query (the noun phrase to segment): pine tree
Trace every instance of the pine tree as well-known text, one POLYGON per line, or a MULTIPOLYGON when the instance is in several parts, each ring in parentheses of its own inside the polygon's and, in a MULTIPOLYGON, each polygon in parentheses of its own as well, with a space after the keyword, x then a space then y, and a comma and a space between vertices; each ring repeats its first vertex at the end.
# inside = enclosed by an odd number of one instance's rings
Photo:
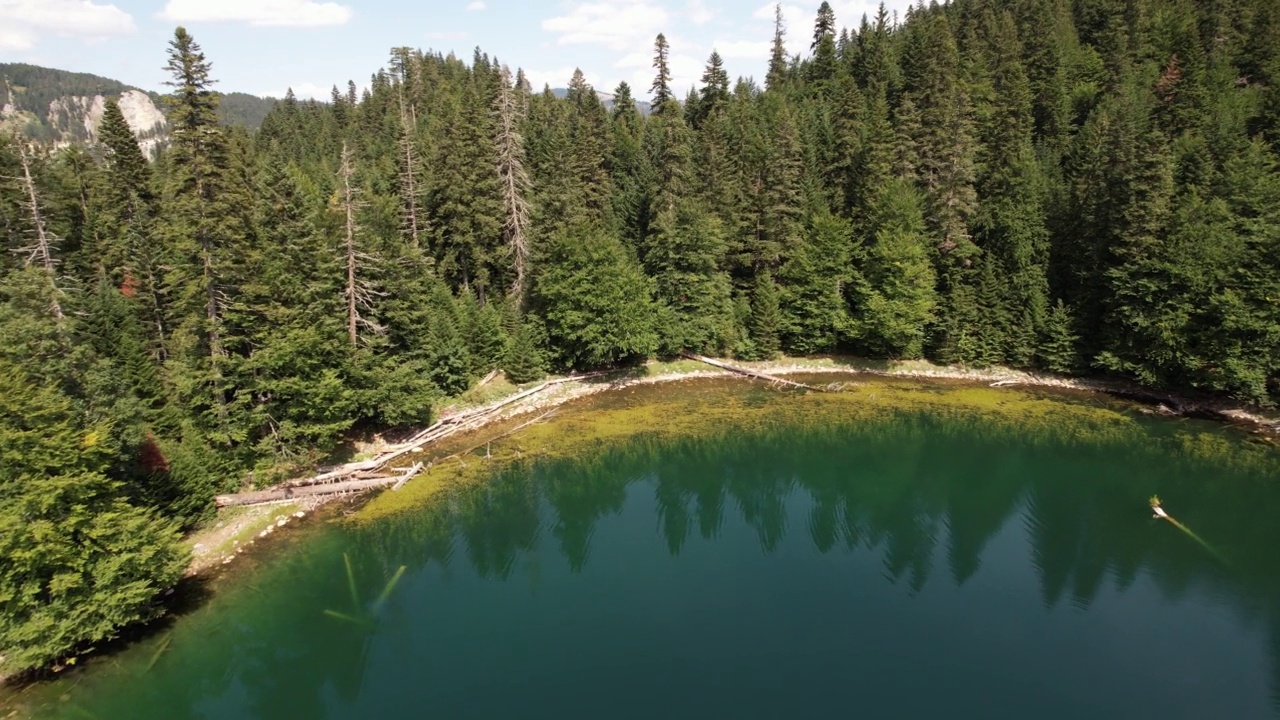
POLYGON ((857 37, 857 48, 852 62, 854 73, 862 91, 868 96, 873 97, 883 93, 886 97, 895 96, 900 84, 898 63, 894 57, 889 12, 882 1, 878 7, 873 25, 864 15, 857 37))
POLYGON ((796 242, 800 232, 800 221, 802 213, 805 158, 803 154, 804 150, 796 123, 789 107, 779 101, 774 101, 767 109, 771 142, 763 173, 763 210, 754 250, 756 267, 776 267, 788 251, 796 242))
POLYGON ((533 331, 527 319, 515 318, 515 324, 503 363, 503 368, 508 380, 514 383, 521 384, 538 380, 545 376, 545 369, 543 356, 536 343, 533 331))
POLYGON ((1109 285, 1104 307, 1105 345, 1097 360, 1104 368, 1131 374, 1144 382, 1154 384, 1168 382, 1179 363, 1178 339, 1170 333, 1171 319, 1175 327, 1178 320, 1167 315, 1181 316, 1186 311, 1183 303, 1196 301, 1194 294, 1188 297, 1170 275, 1178 271, 1168 254, 1175 248, 1164 240, 1170 229, 1174 187, 1172 161, 1162 134, 1153 128, 1142 140, 1143 149, 1129 178, 1128 197, 1123 212, 1119 243, 1111 250, 1120 261, 1105 271, 1109 285), (1183 298, 1170 304, 1166 293, 1183 298))
POLYGON ((548 339, 556 350, 562 366, 576 368, 594 367, 646 357, 657 348, 652 297, 652 282, 618 239, 598 228, 578 227, 550 239, 548 257, 535 282, 536 310, 545 323, 548 339))
POLYGON ((492 114, 496 88, 487 80, 467 79, 459 93, 445 99, 435 118, 443 129, 437 148, 430 203, 433 241, 431 245, 439 273, 453 288, 471 286, 481 299, 486 299, 492 290, 509 286, 510 266, 503 231, 502 195, 498 176, 493 139, 497 135, 496 120, 492 114))
POLYGON ((116 192, 123 220, 131 221, 153 210, 152 206, 155 200, 150 186, 151 172, 133 131, 127 123, 115 99, 105 101, 103 116, 98 131, 98 140, 103 148, 107 167, 112 177, 111 189, 116 192))
POLYGON ((171 144, 168 156, 162 233, 167 245, 167 292, 173 299, 176 321, 173 340, 182 372, 176 384, 183 389, 181 400, 208 412, 208 428, 219 427, 215 434, 224 445, 233 445, 236 439, 227 418, 228 389, 225 384, 224 315, 238 269, 236 258, 246 236, 243 190, 232 170, 233 157, 227 137, 218 124, 218 96, 212 89, 211 66, 197 44, 184 28, 178 27, 170 44, 168 68, 173 78, 168 84, 174 92, 164 99, 169 111, 171 144))
POLYGON ((674 103, 669 103, 648 122, 643 138, 645 155, 651 170, 648 174, 654 185, 649 191, 648 211, 654 216, 663 212, 673 212, 678 204, 690 191, 691 134, 683 116, 674 103))
POLYGON ((991 270, 1007 288, 1005 305, 993 310, 1009 323, 1002 333, 1006 347, 1000 354, 1018 364, 1026 365, 1034 353, 1034 341, 1048 308, 1047 272, 1049 235, 1043 211, 1043 181, 1032 143, 1034 122, 1030 87, 1021 62, 1022 51, 1011 14, 988 18, 990 81, 994 96, 984 113, 982 168, 977 185, 981 205, 973 221, 976 239, 994 264, 991 270))
POLYGON ((165 289, 162 250, 154 234, 158 200, 152 188, 152 174, 135 136, 115 101, 107 100, 98 138, 104 150, 106 166, 101 190, 94 194, 101 207, 95 212, 99 219, 102 245, 93 249, 103 270, 114 282, 135 298, 149 328, 154 351, 162 359, 165 354, 167 301, 163 294, 165 289))
POLYGON ((833 96, 838 103, 832 119, 832 136, 829 144, 829 156, 825 162, 824 183, 833 192, 837 206, 846 217, 854 217, 855 210, 863 199, 864 192, 859 174, 868 170, 862 141, 871 134, 865 126, 866 105, 857 84, 849 73, 841 71, 836 78, 833 96))
POLYGON ((675 99, 670 87, 671 79, 669 64, 669 45, 664 34, 660 33, 655 37, 655 45, 653 66, 656 73, 653 84, 650 89, 652 96, 651 107, 654 114, 661 113, 667 103, 675 99))
POLYGON ((776 3, 774 7, 774 32, 769 63, 766 78, 766 89, 773 90, 780 89, 787 79, 788 71, 788 59, 785 47, 785 32, 786 32, 781 3, 776 3))
POLYGON ((808 213, 808 222, 800 242, 778 271, 781 344, 792 354, 810 354, 834 351, 840 338, 847 336, 851 327, 844 296, 845 288, 850 279, 850 263, 853 231, 850 223, 822 209, 808 213))
POLYGON ((687 350, 718 354, 730 346, 735 335, 730 278, 723 268, 727 245, 721 223, 696 201, 685 199, 659 212, 653 224, 653 234, 647 243, 646 266, 655 283, 657 301, 673 316, 659 328, 665 350, 671 354, 687 350))
POLYGON ((620 235, 631 246, 638 249, 641 239, 647 232, 646 192, 649 180, 642 150, 642 119, 636 107, 629 85, 623 81, 614 92, 614 104, 612 112, 612 146, 609 159, 610 185, 613 189, 612 204, 612 214, 620 235))
POLYGON ((610 225, 611 193, 607 163, 611 142, 608 115, 594 90, 586 81, 581 71, 577 69, 570 83, 568 99, 571 104, 568 167, 563 169, 569 176, 582 219, 588 223, 610 225))
POLYGON ((1073 330, 1070 310, 1060 298, 1049 312, 1046 319, 1042 340, 1038 352, 1041 365, 1046 369, 1058 373, 1068 374, 1078 371, 1080 364, 1076 344, 1078 339, 1073 330))
POLYGON ((312 225, 299 185, 283 167, 269 163, 255 180, 255 216, 256 242, 244 260, 256 271, 241 283, 235 302, 228 307, 228 325, 240 327, 232 352, 235 383, 244 390, 236 397, 247 405, 246 440, 262 457, 287 466, 312 463, 333 447, 358 416, 358 394, 353 386, 350 349, 344 310, 344 255, 326 232, 312 225))
POLYGON ((729 86, 729 78, 721 57, 714 49, 709 57, 701 79, 703 87, 699 96, 699 102, 696 115, 691 125, 695 129, 699 129, 707 117, 723 108, 729 101, 730 97, 729 86))
POLYGON ((751 305, 749 329, 749 335, 752 342, 751 354, 754 359, 771 359, 778 354, 780 347, 779 331, 782 322, 778 289, 769 271, 766 270, 757 275, 751 298, 751 305))
POLYGON ((830 4, 824 0, 818 8, 814 29, 814 38, 810 48, 813 54, 809 67, 809 80, 819 92, 823 92, 835 79, 837 66, 836 29, 836 18, 830 4))
POLYGON ((919 124, 911 138, 920 159, 916 173, 929 201, 926 218, 936 237, 938 253, 952 264, 963 264, 974 256, 976 249, 971 239, 969 222, 975 207, 974 172, 976 145, 973 138, 970 102, 958 73, 960 58, 951 29, 944 14, 937 8, 912 16, 919 22, 908 24, 906 55, 903 60, 906 90, 919 110, 919 124))
POLYGON ((983 255, 978 261, 975 295, 979 313, 975 336, 976 354, 965 359, 967 363, 983 366, 997 365, 1006 361, 1013 322, 1003 282, 996 274, 998 261, 989 255, 983 255))
POLYGON ((0 572, 0 643, 5 649, 0 674, 34 669, 116 636, 121 627, 160 616, 159 594, 179 581, 188 562, 174 523, 127 503, 120 495, 118 486, 105 476, 111 443, 109 424, 86 424, 63 393, 29 379, 23 368, 0 359, 0 443, 7 455, 0 472, 0 550, 6 559, 0 572))
POLYGON ((851 295, 856 319, 854 332, 862 346, 875 355, 913 359, 923 356, 929 326, 935 315, 938 302, 935 271, 931 262, 920 193, 905 180, 897 179, 877 192, 872 210, 872 239, 866 250, 860 273, 852 282, 851 295))
POLYGON ((492 370, 501 367, 507 355, 508 340, 503 322, 504 314, 499 304, 491 301, 479 306, 468 293, 459 297, 459 302, 466 304, 469 335, 468 339, 469 353, 473 363, 471 371, 472 375, 481 376, 492 370))

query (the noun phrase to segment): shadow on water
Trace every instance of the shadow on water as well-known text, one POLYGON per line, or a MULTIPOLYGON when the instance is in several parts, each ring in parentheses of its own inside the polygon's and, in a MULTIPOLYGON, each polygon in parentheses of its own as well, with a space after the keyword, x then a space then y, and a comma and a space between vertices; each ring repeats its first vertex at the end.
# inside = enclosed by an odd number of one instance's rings
MULTIPOLYGON (((595 445, 570 458, 524 456, 496 465, 483 483, 459 486, 408 512, 319 535, 305 552, 293 553, 270 570, 275 593, 236 593, 230 598, 190 596, 206 606, 174 626, 156 630, 123 677, 165 676, 132 701, 173 709, 173 717, 200 716, 208 697, 229 698, 213 716, 276 717, 329 717, 336 707, 356 707, 371 673, 370 649, 379 624, 400 622, 414 609, 387 600, 400 589, 468 570, 483 580, 536 584, 550 547, 573 574, 590 571, 594 544, 605 520, 622 515, 636 497, 652 497, 659 539, 672 557, 691 552, 695 544, 719 542, 728 524, 746 525, 764 555, 778 554, 788 538, 801 537, 820 554, 873 553, 886 579, 910 596, 924 591, 931 579, 961 588, 978 576, 992 542, 1012 523, 1023 532, 1043 607, 1088 610, 1107 587, 1123 592, 1145 576, 1169 599, 1197 591, 1228 600, 1236 614, 1265 624, 1271 650, 1273 700, 1280 705, 1280 563, 1268 549, 1279 547, 1280 461, 1272 451, 1248 449, 1214 431, 1178 423, 1073 424, 1067 416, 1003 422, 970 411, 904 411, 871 418, 833 414, 785 415, 771 398, 743 395, 740 403, 770 417, 747 428, 731 425, 696 436, 650 432, 595 445), (1147 500, 1156 492, 1228 562, 1223 562, 1162 521, 1151 520, 1147 500), (179 643, 208 649, 171 659, 179 643), (324 598, 323 612, 303 599, 324 598)), ((412 638, 393 635, 380 641, 409 648, 412 638)), ((59 716, 77 716, 65 702, 59 716)))
POLYGON ((509 581, 546 528, 572 570, 588 567, 595 528, 602 519, 619 513, 637 484, 654 496, 659 531, 670 554, 680 555, 692 538, 715 541, 728 515, 735 515, 754 530, 762 553, 774 553, 788 533, 805 533, 819 553, 862 548, 879 553, 886 578, 914 594, 943 568, 952 584, 963 587, 981 567, 988 543, 1014 518, 1020 516, 1045 609, 1065 604, 1087 611, 1105 587, 1123 591, 1146 573, 1166 598, 1184 597, 1196 589, 1230 601, 1238 614, 1265 622, 1271 639, 1274 697, 1280 709, 1280 563, 1268 548, 1280 547, 1279 461, 1272 452, 1203 442, 1181 424, 1143 426, 1127 434, 1074 436, 1069 427, 981 426, 931 412, 866 423, 806 427, 804 443, 795 442, 795 427, 745 434, 735 432, 684 440, 646 434, 569 461, 515 463, 497 472, 487 485, 464 489, 436 508, 383 520, 367 529, 385 556, 403 558, 416 567, 454 562, 458 544, 479 576, 509 581), (1149 514, 1147 496, 1157 488, 1206 539, 1197 544, 1149 514), (789 525, 788 505, 800 494, 811 504, 804 526, 789 525), (957 466, 984 469, 959 479, 949 470, 957 466), (836 462, 811 463, 813 456, 836 458, 836 462))

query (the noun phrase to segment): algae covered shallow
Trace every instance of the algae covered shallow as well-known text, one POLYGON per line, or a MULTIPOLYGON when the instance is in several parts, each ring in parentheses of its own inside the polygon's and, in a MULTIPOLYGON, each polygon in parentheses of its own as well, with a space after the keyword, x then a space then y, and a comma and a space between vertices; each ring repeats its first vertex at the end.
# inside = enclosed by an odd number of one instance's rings
POLYGON ((37 718, 814 717, 839 714, 875 717, 1276 717, 1280 654, 1280 492, 1277 453, 1225 427, 1195 421, 1155 420, 1094 396, 941 384, 863 381, 829 394, 784 393, 736 381, 703 380, 638 386, 573 402, 542 422, 486 445, 484 435, 461 440, 425 474, 396 493, 385 493, 345 520, 311 528, 291 546, 225 582, 212 599, 149 640, 7 700, 20 716, 37 718), (1165 507, 1210 547, 1151 517, 1147 500, 1158 493, 1165 507))

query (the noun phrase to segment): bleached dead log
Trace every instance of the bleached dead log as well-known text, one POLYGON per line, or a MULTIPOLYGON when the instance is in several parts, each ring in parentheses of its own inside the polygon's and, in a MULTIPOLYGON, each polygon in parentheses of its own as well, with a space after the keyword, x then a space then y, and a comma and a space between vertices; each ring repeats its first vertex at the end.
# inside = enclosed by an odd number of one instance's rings
POLYGON ((399 490, 410 479, 416 476, 424 467, 423 463, 419 462, 407 469, 402 475, 398 482, 397 482, 391 487, 392 491, 399 490))
POLYGON ((402 478, 397 475, 388 477, 380 477, 297 487, 283 487, 274 489, 217 496, 214 501, 217 507, 252 505, 298 498, 322 496, 364 490, 394 484, 402 478))
POLYGON ((326 495, 367 489, 397 482, 402 479, 400 475, 370 477, 365 473, 374 473, 397 459, 430 443, 437 442, 454 434, 479 427, 506 408, 554 386, 599 377, 603 372, 550 380, 489 405, 448 416, 413 436, 407 441, 373 458, 328 469, 319 474, 286 482, 272 489, 218 496, 216 500, 218 507, 255 504, 290 499, 294 497, 326 495))
POLYGON ((803 384, 765 373, 752 370, 695 354, 689 353, 681 353, 685 357, 731 372, 781 385, 820 392, 826 389, 803 384))

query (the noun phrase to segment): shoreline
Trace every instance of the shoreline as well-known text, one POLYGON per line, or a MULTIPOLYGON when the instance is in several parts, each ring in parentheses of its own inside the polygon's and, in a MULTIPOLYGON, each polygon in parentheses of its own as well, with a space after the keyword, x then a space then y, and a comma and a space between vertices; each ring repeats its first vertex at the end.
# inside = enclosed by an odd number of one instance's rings
MULTIPOLYGON (((1039 374, 1000 367, 978 369, 936 365, 921 360, 878 364, 844 358, 785 358, 774 361, 734 363, 739 367, 763 374, 848 376, 853 384, 860 377, 983 384, 989 387, 1035 387, 1104 394, 1147 406, 1141 411, 1164 416, 1207 418, 1250 429, 1274 439, 1280 431, 1279 420, 1219 399, 1192 400, 1172 393, 1166 394, 1122 382, 1039 374)), ((466 394, 440 409, 440 421, 478 414, 477 420, 468 422, 453 439, 465 438, 491 425, 536 412, 546 412, 577 399, 632 387, 688 380, 738 378, 753 382, 769 382, 691 360, 672 362, 651 361, 635 368, 577 376, 551 376, 538 382, 503 389, 483 402, 469 402, 466 394), (545 388, 512 403, 510 398, 545 384, 545 388)), ((323 522, 342 510, 341 503, 363 500, 370 496, 368 491, 221 509, 215 524, 185 537, 184 541, 194 552, 185 576, 214 583, 235 559, 274 551, 271 540, 321 517, 323 522)), ((378 457, 403 454, 410 445, 379 442, 371 448, 378 457)), ((422 434, 417 430, 401 429, 402 438, 422 434)), ((0 686, 7 686, 15 677, 0 677, 0 686)))
MULTIPOLYGON (((1153 407, 1149 413, 1173 417, 1199 417, 1245 427, 1274 438, 1280 428, 1280 421, 1220 400, 1193 400, 1120 382, 1042 374, 1000 367, 978 369, 938 365, 923 361, 903 361, 876 367, 872 362, 840 358, 784 358, 776 361, 736 362, 743 369, 773 375, 842 375, 911 380, 945 380, 985 384, 989 387, 1039 387, 1106 394, 1153 407)), ((495 423, 538 411, 546 411, 579 398, 635 386, 688 380, 740 377, 747 381, 768 382, 692 360, 669 363, 651 361, 635 369, 575 376, 550 376, 543 381, 518 386, 486 403, 466 403, 465 395, 442 408, 438 423, 479 414, 461 429, 461 435, 468 435, 495 423), (546 388, 514 403, 510 398, 542 385, 546 388)), ((211 575, 290 522, 329 504, 366 496, 367 490, 350 494, 311 497, 307 499, 221 509, 217 526, 198 531, 186 539, 194 551, 187 576, 211 575)), ((369 447, 375 457, 362 462, 387 462, 432 442, 395 444, 380 441, 369 447)), ((299 481, 295 479, 272 487, 279 488, 299 481)), ((421 432, 402 430, 409 438, 421 432)))

